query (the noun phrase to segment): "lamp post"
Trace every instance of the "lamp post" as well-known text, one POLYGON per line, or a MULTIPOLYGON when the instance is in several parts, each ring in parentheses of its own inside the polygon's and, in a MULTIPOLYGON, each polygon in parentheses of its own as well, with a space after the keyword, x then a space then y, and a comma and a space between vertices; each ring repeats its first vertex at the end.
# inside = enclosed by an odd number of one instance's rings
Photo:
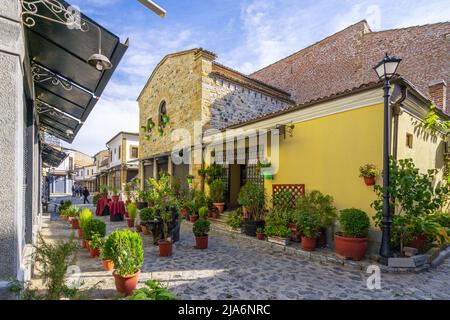
POLYGON ((392 257, 392 252, 390 244, 391 238, 391 233, 392 217, 390 205, 389 182, 389 176, 391 144, 391 139, 390 135, 391 129, 391 109, 389 105, 390 93, 390 80, 395 74, 402 59, 392 56, 390 56, 386 53, 385 57, 374 68, 375 71, 380 79, 384 81, 384 122, 383 145, 383 195, 382 218, 382 240, 380 250, 380 262, 387 264, 389 257, 392 257))

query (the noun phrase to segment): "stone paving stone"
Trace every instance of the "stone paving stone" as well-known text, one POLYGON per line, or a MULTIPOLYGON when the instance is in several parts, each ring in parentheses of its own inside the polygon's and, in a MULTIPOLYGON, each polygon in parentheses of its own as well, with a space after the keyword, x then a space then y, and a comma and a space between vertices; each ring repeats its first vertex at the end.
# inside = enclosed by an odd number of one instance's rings
MULTIPOLYGON (((369 290, 366 285, 367 274, 365 266, 360 271, 326 261, 334 257, 326 256, 325 261, 312 261, 311 253, 298 250, 293 254, 287 254, 282 246, 271 247, 261 245, 256 241, 250 242, 237 236, 216 232, 210 232, 209 246, 208 250, 195 250, 191 224, 183 223, 181 229, 181 241, 174 245, 174 256, 162 259, 158 254, 158 247, 151 245, 149 236, 143 236, 145 246, 144 261, 138 286, 141 287, 147 279, 158 279, 184 300, 232 299, 260 299, 264 300, 283 299, 311 299, 315 300, 328 299, 400 299, 450 299, 450 261, 446 260, 442 265, 423 273, 381 273, 381 290, 369 290)), ((114 280, 110 272, 103 271, 99 259, 90 258, 84 249, 79 249, 78 262, 86 288, 101 280, 105 281, 91 293, 93 298, 108 299, 115 296, 114 280)), ((60 221, 45 221, 43 235, 53 239, 67 239, 71 232, 68 224, 60 221)), ((107 224, 107 232, 126 227, 126 222, 110 223, 108 217, 102 217, 107 224)))

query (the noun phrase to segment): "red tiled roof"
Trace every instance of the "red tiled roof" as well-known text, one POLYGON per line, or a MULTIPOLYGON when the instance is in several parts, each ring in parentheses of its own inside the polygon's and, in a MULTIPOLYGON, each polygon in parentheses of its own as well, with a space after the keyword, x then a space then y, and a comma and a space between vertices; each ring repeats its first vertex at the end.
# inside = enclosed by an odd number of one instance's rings
MULTIPOLYGON (((428 85, 438 80, 444 80, 450 84, 450 22, 439 23, 413 27, 375 32, 371 31, 366 21, 361 21, 308 47, 254 73, 250 77, 286 91, 291 94, 291 98, 298 104, 302 104, 357 87, 378 80, 372 68, 387 52, 403 59, 398 71, 401 76, 407 78, 418 87, 420 91, 428 95, 428 85)), ((450 106, 450 92, 447 92, 447 106, 450 106)))

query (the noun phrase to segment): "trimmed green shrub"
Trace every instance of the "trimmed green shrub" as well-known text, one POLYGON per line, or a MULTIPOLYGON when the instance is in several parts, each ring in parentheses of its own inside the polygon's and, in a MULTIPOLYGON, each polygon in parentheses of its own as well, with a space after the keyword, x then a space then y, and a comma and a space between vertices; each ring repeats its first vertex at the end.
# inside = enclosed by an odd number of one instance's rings
POLYGON ((210 221, 201 219, 200 219, 196 221, 193 226, 193 232, 196 237, 202 237, 207 236, 210 230, 210 221))
POLYGON ((207 218, 208 208, 209 207, 201 207, 199 210, 199 215, 200 219, 205 220, 207 218))
POLYGON ((317 235, 319 228, 321 227, 320 222, 320 216, 315 213, 315 212, 307 210, 297 210, 296 218, 296 222, 298 226, 298 227, 305 237, 310 238, 315 238, 317 235))
POLYGON ((241 215, 241 211, 242 210, 238 209, 229 214, 226 220, 226 224, 232 228, 235 229, 239 229, 242 225, 244 221, 241 215))
POLYGON ((224 185, 221 179, 215 179, 209 186, 209 196, 212 200, 215 203, 219 203, 223 202, 224 194, 224 185))
POLYGON ((89 221, 93 218, 93 214, 92 213, 89 209, 85 208, 81 211, 81 212, 79 216, 79 224, 81 229, 84 230, 88 221, 89 221))
POLYGON ((114 263, 115 268, 118 274, 123 277, 125 276, 134 274, 143 264, 143 249, 141 236, 137 233, 129 230, 115 230, 105 239, 103 257, 109 256, 114 263))
POLYGON ((96 219, 91 219, 86 223, 84 231, 83 229, 85 239, 90 241, 91 240, 92 240, 94 234, 96 234, 100 236, 100 237, 104 237, 106 232, 106 224, 102 220, 96 219))
POLYGON ((153 208, 148 208, 148 207, 140 210, 140 220, 144 222, 148 221, 152 221, 154 219, 155 215, 153 208))
POLYGON ((366 212, 354 208, 350 208, 352 209, 347 209, 341 210, 339 218, 340 231, 342 232, 343 236, 347 237, 362 238, 367 237, 370 224, 370 220, 366 212))

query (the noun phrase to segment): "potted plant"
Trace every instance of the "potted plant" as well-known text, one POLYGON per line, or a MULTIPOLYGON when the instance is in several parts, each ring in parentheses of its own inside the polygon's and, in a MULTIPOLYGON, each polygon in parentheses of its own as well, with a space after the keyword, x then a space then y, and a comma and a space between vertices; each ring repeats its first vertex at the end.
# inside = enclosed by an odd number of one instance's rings
POLYGON ((211 185, 214 180, 222 179, 222 177, 224 173, 225 170, 223 166, 219 164, 214 164, 216 163, 212 164, 206 169, 206 183, 209 185, 211 185))
POLYGON ((145 224, 147 222, 154 220, 155 216, 154 209, 152 208, 147 207, 140 210, 139 214, 141 222, 141 227, 144 234, 145 235, 149 235, 150 233, 145 224))
POLYGON ((108 235, 105 239, 101 248, 101 255, 103 268, 107 271, 112 271, 114 267, 114 263, 113 260, 114 256, 113 247, 113 243, 111 239, 109 239, 110 235, 108 235))
POLYGON ((273 171, 271 162, 267 160, 266 160, 262 162, 258 162, 257 167, 261 174, 264 178, 266 180, 273 180, 273 171))
POLYGON ((99 234, 95 233, 92 236, 92 238, 89 243, 89 251, 90 255, 92 258, 99 257, 100 255, 100 251, 103 244, 102 238, 101 238, 99 234))
POLYGON ((319 223, 319 227, 317 231, 317 247, 326 247, 326 230, 329 228, 333 229, 337 218, 337 211, 333 204, 334 200, 332 196, 326 195, 321 193, 320 191, 314 190, 304 196, 299 198, 296 205, 296 210, 304 212, 308 212, 313 215, 318 217, 319 223))
POLYGON ((79 221, 78 219, 80 211, 80 208, 74 206, 70 206, 65 212, 66 212, 66 216, 68 216, 70 220, 72 228, 76 230, 79 229, 79 221))
POLYGON ((120 198, 119 191, 117 188, 113 188, 111 189, 112 195, 112 199, 114 202, 118 202, 120 198))
POLYGON ((193 181, 194 177, 195 178, 193 175, 189 175, 185 178, 187 179, 187 183, 190 185, 192 185, 193 181))
POLYGON ((360 167, 359 170, 360 175, 358 176, 364 178, 365 184, 368 186, 374 186, 376 183, 376 177, 378 176, 378 172, 377 167, 373 164, 367 164, 365 165, 360 167))
POLYGON ((320 227, 320 219, 319 215, 315 212, 301 207, 302 208, 297 208, 296 215, 296 221, 299 228, 302 234, 301 241, 302 249, 306 251, 312 251, 316 250, 317 234, 320 227))
POLYGON ((148 207, 147 196, 148 198, 148 192, 144 190, 140 190, 139 192, 138 190, 138 196, 137 209, 140 210, 144 208, 148 207))
POLYGON ((88 221, 83 232, 86 241, 86 245, 89 252, 90 252, 90 243, 92 240, 95 234, 99 235, 101 238, 105 236, 106 230, 106 224, 102 220, 96 219, 93 218, 88 221))
POLYGON ((170 211, 162 209, 160 212, 160 218, 162 219, 163 223, 163 239, 158 241, 159 248, 159 252, 161 257, 168 257, 172 255, 172 249, 173 243, 171 237, 169 236, 168 229, 168 225, 172 220, 172 215, 170 211))
POLYGON ((265 240, 265 234, 263 228, 258 228, 256 232, 256 238, 259 240, 265 240))
POLYGON ((256 184, 252 182, 247 182, 241 189, 239 193, 238 199, 238 203, 243 206, 247 208, 249 212, 249 218, 245 219, 242 227, 244 234, 255 237, 257 228, 264 228, 264 218, 266 203, 266 196, 265 192, 264 187, 256 184))
POLYGON ((237 231, 241 229, 242 226, 244 221, 242 217, 240 209, 236 209, 227 216, 226 223, 233 231, 237 231))
POLYGON ((206 220, 207 218, 208 211, 208 207, 201 207, 199 210, 199 218, 202 220, 206 220))
POLYGON ((218 208, 219 214, 223 212, 224 210, 225 203, 223 202, 224 194, 224 187, 223 183, 221 179, 215 179, 209 186, 209 196, 213 202, 214 207, 218 208))
POLYGON ((80 227, 78 230, 78 235, 80 239, 83 239, 84 235, 84 230, 86 226, 87 222, 93 218, 93 214, 92 213, 89 209, 85 208, 81 211, 81 212, 79 216, 79 223, 80 227))
POLYGON ((340 212, 339 221, 340 232, 335 234, 335 246, 337 254, 346 258, 347 259, 361 260, 365 255, 367 248, 368 240, 367 236, 370 225, 370 220, 367 214, 363 211, 358 209, 353 208, 351 209, 345 209, 340 212))
POLYGON ((105 242, 105 246, 108 246, 111 250, 112 258, 115 269, 113 273, 116 288, 119 293, 127 295, 131 295, 137 286, 141 267, 143 263, 143 249, 141 236, 137 233, 129 230, 116 230, 111 233, 105 242))
POLYGON ((135 223, 135 220, 137 216, 137 208, 135 204, 131 203, 127 205, 128 218, 127 223, 129 228, 130 228, 134 227, 135 223))
POLYGON ((210 222, 204 219, 199 219, 194 223, 193 228, 193 232, 195 236, 196 242, 196 248, 199 249, 206 249, 208 246, 208 233, 210 230, 210 222))
POLYGON ((284 207, 275 207, 269 210, 266 216, 264 232, 268 237, 268 241, 271 242, 283 245, 287 245, 288 239, 292 231, 288 227, 288 223, 290 215, 291 214, 288 208, 284 207))

